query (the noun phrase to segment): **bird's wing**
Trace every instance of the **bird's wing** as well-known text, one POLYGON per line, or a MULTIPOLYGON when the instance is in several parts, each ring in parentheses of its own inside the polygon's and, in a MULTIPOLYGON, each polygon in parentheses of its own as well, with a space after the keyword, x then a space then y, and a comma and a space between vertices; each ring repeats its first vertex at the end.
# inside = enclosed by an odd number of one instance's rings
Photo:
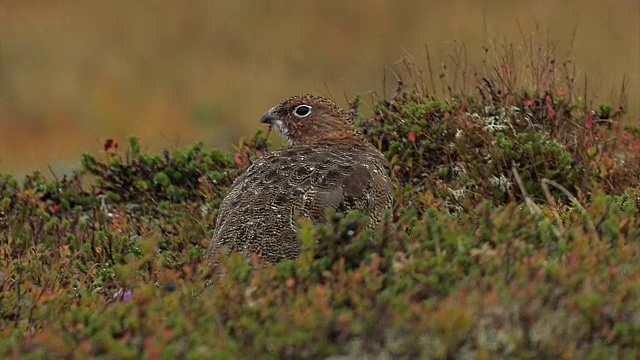
POLYGON ((320 151, 307 156, 303 162, 299 163, 289 180, 289 184, 301 201, 294 209, 294 217, 302 216, 310 218, 315 222, 320 222, 324 221, 327 209, 332 209, 339 212, 345 212, 358 207, 367 210, 370 200, 369 195, 374 175, 368 165, 359 163, 357 158, 358 154, 353 152, 320 151))
POLYGON ((271 227, 288 228, 294 225, 297 218, 304 217, 316 222, 324 222, 327 209, 332 209, 338 212, 347 212, 353 209, 361 209, 366 215, 382 209, 385 205, 380 203, 380 197, 376 188, 385 183, 385 173, 384 166, 374 158, 367 155, 360 149, 338 149, 326 147, 314 148, 289 148, 274 152, 256 160, 252 166, 234 182, 219 208, 216 223, 217 234, 223 234, 225 225, 237 229, 243 229, 259 219, 263 222, 260 232, 271 231, 271 227))

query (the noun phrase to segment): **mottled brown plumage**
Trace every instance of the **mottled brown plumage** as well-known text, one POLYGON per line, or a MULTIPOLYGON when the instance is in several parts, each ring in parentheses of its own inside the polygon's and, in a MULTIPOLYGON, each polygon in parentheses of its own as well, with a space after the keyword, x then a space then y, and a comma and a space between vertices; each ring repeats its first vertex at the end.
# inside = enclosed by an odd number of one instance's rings
POLYGON ((378 222, 382 211, 391 207, 392 201, 391 183, 385 169, 386 161, 381 153, 359 134, 349 119, 349 115, 330 100, 312 95, 297 95, 285 100, 265 113, 261 121, 273 125, 287 139, 289 146, 259 158, 231 186, 218 211, 214 237, 209 248, 209 253, 215 252, 224 247, 247 254, 256 253, 264 260, 273 262, 286 258, 295 258, 300 250, 296 237, 296 219, 306 217, 317 223, 324 221, 326 209, 332 208, 339 212, 346 212, 357 209, 369 216, 371 226, 378 222))

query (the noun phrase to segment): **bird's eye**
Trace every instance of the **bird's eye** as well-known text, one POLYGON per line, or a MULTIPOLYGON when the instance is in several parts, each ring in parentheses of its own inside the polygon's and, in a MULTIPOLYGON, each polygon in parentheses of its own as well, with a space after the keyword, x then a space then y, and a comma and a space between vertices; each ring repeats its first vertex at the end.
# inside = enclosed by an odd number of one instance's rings
POLYGON ((298 105, 294 110, 293 114, 299 118, 303 118, 306 117, 310 115, 312 111, 312 107, 308 105, 298 105))

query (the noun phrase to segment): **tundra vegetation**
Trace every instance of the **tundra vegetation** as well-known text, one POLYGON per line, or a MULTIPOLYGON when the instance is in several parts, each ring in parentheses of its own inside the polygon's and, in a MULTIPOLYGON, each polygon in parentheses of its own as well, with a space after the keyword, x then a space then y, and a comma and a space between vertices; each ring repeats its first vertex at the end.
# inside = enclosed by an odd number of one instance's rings
POLYGON ((66 175, 34 173, 20 180, 8 175, 0 176, 0 356, 7 358, 79 357, 136 358, 322 358, 331 356, 397 358, 639 358, 640 352, 640 130, 636 119, 625 111, 624 83, 612 104, 591 101, 585 76, 578 74, 571 59, 557 55, 552 44, 532 40, 529 44, 491 44, 485 48, 485 62, 474 67, 465 63, 465 46, 456 46, 448 60, 420 65, 408 57, 392 68, 395 92, 354 97, 350 103, 353 121, 389 160, 395 195, 394 207, 377 228, 368 231, 360 214, 327 214, 326 224, 301 223, 298 235, 302 250, 299 258, 268 265, 256 258, 224 253, 217 255, 215 269, 204 256, 211 238, 216 209, 228 186, 255 158, 276 147, 264 131, 239 141, 230 152, 199 145, 149 154, 139 139, 131 138, 125 145, 109 139, 98 152, 82 154, 78 169, 66 175))

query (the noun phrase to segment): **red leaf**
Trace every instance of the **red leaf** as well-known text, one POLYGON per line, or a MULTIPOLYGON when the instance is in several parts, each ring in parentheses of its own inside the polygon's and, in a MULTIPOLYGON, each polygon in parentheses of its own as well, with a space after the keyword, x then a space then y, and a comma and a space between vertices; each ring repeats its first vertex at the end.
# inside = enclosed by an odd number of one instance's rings
POLYGON ((235 153, 234 156, 234 160, 237 165, 243 165, 244 162, 243 161, 241 154, 237 153, 235 153))
POLYGON ((593 119, 592 117, 588 117, 585 121, 585 126, 587 129, 591 129, 593 126, 593 119))
POLYGON ((416 136, 415 138, 415 133, 412 131, 410 131, 407 136, 408 138, 411 142, 415 142, 416 136))
POLYGON ((508 68, 506 64, 505 63, 501 63, 499 66, 501 71, 503 74, 507 74, 508 72, 508 68))
POLYGON ((104 146, 104 151, 108 151, 113 149, 117 149, 119 145, 118 144, 116 140, 112 139, 107 139, 104 143, 103 148, 104 146))

